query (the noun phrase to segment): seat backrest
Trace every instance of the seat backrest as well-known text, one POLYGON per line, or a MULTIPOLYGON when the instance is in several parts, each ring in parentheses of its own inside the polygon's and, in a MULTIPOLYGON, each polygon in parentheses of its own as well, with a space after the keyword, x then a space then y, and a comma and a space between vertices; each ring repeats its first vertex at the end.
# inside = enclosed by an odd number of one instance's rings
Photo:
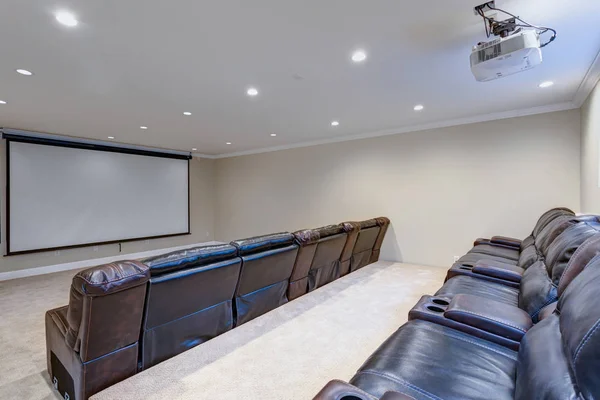
POLYGON ((577 249, 600 232, 597 225, 586 222, 578 222, 566 229, 556 238, 548 248, 546 259, 538 261, 529 267, 524 273, 520 284, 519 307, 527 311, 535 322, 537 322, 539 312, 547 305, 558 300, 558 287, 560 278, 572 259, 577 249))
POLYGON ((244 323, 282 305, 288 301, 287 294, 290 279, 298 253, 298 246, 294 241, 294 235, 284 232, 234 241, 230 243, 237 248, 238 254, 242 260, 242 266, 239 281, 235 293, 236 326, 244 323))
POLYGON ((386 217, 379 217, 375 219, 380 227, 380 231, 374 245, 372 255, 370 262, 371 263, 377 262, 379 260, 380 252, 381 247, 390 224, 390 220, 386 217))
POLYGON ((136 261, 120 261, 86 269, 76 274, 73 279, 70 291, 70 298, 67 313, 68 327, 66 337, 66 343, 78 353, 82 362, 87 362, 137 342, 139 337, 146 292, 146 285, 150 275, 147 267, 136 261))
POLYGON ((545 212, 538 220, 532 232, 532 235, 535 239, 541 231, 546 227, 546 225, 556 218, 560 216, 575 216, 575 213, 571 210, 567 208, 561 207, 557 207, 559 208, 554 208, 545 212))
POLYGON ((566 287, 559 300, 556 311, 551 315, 532 327, 526 334, 522 340, 518 357, 515 399, 530 399, 534 393, 536 398, 569 399, 589 399, 600 398, 600 312, 597 300, 600 294, 600 241, 595 236, 592 244, 587 246, 572 257, 573 268, 581 271, 566 287), (596 254, 590 261, 589 256, 596 254))
POLYGON ((223 244, 197 247, 173 252, 142 260, 150 269, 151 276, 145 309, 142 336, 142 368, 147 368, 208 340, 232 328, 234 319, 232 301, 240 273, 241 261, 234 246, 223 244))
POLYGON ((350 269, 354 271, 368 265, 370 262, 377 239, 381 230, 381 226, 378 224, 376 219, 370 219, 368 220, 358 222, 360 228, 353 252, 350 269))
POLYGON ((348 237, 345 228, 343 224, 330 225, 315 229, 320 236, 312 263, 309 271, 308 280, 308 292, 333 281, 341 276, 340 266, 342 254, 348 237))
POLYGON ((313 229, 307 229, 294 232, 295 243, 299 246, 291 277, 287 295, 289 300, 292 300, 306 294, 308 290, 308 276, 314 257, 317 248, 317 244, 320 238, 320 233, 313 229))

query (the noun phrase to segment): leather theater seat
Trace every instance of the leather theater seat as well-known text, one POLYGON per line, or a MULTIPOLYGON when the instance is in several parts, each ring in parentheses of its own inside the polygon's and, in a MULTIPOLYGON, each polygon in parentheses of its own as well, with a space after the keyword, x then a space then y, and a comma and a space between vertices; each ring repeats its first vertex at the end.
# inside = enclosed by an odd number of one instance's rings
POLYGON ((294 241, 294 236, 290 233, 285 232, 239 240, 230 243, 235 246, 242 261, 241 273, 235 293, 236 327, 288 302, 287 293, 291 275, 298 252, 298 246, 294 241))
POLYGON ((209 340, 233 328, 234 324, 233 297, 240 273, 241 261, 234 246, 225 244, 197 247, 173 252, 141 260, 149 268, 151 274, 145 306, 142 335, 141 369, 145 369, 209 340))
POLYGON ((439 296, 450 297, 459 294, 468 294, 486 298, 512 305, 516 305, 527 312, 536 323, 539 314, 544 307, 558 300, 558 293, 557 289, 564 272, 569 266, 573 254, 595 246, 600 240, 600 226, 596 223, 572 221, 569 227, 563 231, 552 243, 548 248, 544 257, 522 272, 517 287, 512 286, 513 282, 490 281, 477 277, 477 273, 455 276, 447 280, 442 287, 435 294, 439 296))
POLYGON ((136 374, 138 366, 139 338, 147 283, 150 276, 149 269, 144 264, 134 261, 120 261, 83 270, 74 276, 70 290, 69 305, 48 311, 45 316, 46 332, 47 366, 51 381, 62 397, 74 400, 85 399, 111 385, 136 374))
POLYGON ((350 268, 350 272, 355 271, 367 265, 378 261, 381 247, 390 222, 388 218, 382 217, 372 219, 358 222, 360 228, 352 254, 350 268))
MULTIPOLYGON (((600 318, 600 310, 596 301, 600 293, 600 242, 596 236, 593 243, 580 248, 564 271, 559 288, 560 298, 554 312, 527 330, 522 337, 518 351, 469 334, 461 330, 423 320, 412 320, 402 326, 377 349, 360 368, 348 384, 338 381, 328 384, 314 400, 361 400, 382 399, 390 391, 409 396, 414 399, 481 399, 485 398, 522 400, 529 399, 589 399, 600 398, 600 318)), ((492 307, 487 311, 492 315, 501 315, 492 307)), ((499 318, 494 324, 506 324, 499 318)))

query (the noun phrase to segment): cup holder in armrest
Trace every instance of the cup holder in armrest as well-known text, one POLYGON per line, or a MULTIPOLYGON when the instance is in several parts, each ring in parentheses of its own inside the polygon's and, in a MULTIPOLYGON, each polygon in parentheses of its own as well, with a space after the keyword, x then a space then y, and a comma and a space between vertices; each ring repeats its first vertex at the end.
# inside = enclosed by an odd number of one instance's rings
POLYGON ((429 305, 425 307, 431 311, 439 313, 443 313, 445 310, 443 308, 433 305, 429 305))
POLYGON ((476 327, 464 322, 459 321, 455 318, 450 318, 445 315, 449 313, 448 309, 451 307, 452 298, 436 296, 422 296, 418 303, 409 311, 409 321, 416 320, 421 320, 444 326, 458 330, 479 338, 493 342, 517 351, 519 350, 519 341, 476 327))

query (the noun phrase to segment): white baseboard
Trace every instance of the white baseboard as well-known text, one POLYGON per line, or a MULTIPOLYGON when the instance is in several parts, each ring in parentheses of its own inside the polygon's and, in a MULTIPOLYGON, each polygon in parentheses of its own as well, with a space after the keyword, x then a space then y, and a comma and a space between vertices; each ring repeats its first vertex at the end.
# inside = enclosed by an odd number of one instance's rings
POLYGON ((0 273, 0 281, 4 281, 14 279, 46 274, 70 270, 79 269, 126 259, 139 259, 154 256, 173 251, 204 245, 222 244, 223 242, 213 241, 198 243, 174 247, 127 254, 121 254, 114 256, 99 258, 60 264, 0 273))

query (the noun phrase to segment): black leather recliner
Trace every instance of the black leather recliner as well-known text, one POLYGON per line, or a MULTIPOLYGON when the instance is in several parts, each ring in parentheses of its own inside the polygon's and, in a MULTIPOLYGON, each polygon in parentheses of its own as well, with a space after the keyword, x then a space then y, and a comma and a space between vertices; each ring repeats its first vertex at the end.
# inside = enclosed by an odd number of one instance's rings
POLYGON ((571 220, 567 229, 561 232, 547 249, 544 258, 537 261, 525 270, 500 264, 488 263, 479 263, 469 270, 464 270, 465 274, 454 276, 447 280, 442 287, 436 292, 436 296, 451 298, 456 295, 461 294, 473 295, 520 307, 530 315, 534 322, 538 322, 539 314, 543 308, 558 300, 557 288, 561 278, 573 254, 581 247, 587 247, 587 241, 594 243, 599 239, 600 227, 597 222, 580 222, 571 220))
POLYGON ((571 217, 575 216, 574 212, 568 208, 558 207, 545 212, 538 220, 530 236, 523 240, 502 236, 495 236, 490 239, 484 239, 480 238, 475 241, 474 246, 468 253, 474 253, 505 258, 513 260, 519 260, 520 253, 532 245, 539 234, 548 224, 558 217, 563 216, 567 216, 571 217))
MULTIPOLYGON (((600 398, 600 313, 596 300, 600 294, 600 241, 596 240, 575 254, 564 273, 560 288, 560 299, 554 312, 524 333, 518 352, 505 346, 475 337, 461 330, 423 320, 411 320, 389 337, 361 367, 348 384, 339 381, 329 385, 326 391, 322 391, 314 400, 369 400, 382 398, 389 391, 407 395, 414 399, 479 399, 483 398, 524 400, 529 399, 589 399, 600 398)), ((508 325, 499 318, 494 325, 508 325)), ((497 310, 488 309, 489 315, 495 315, 497 310)))
POLYGON ((232 301, 238 280, 242 261, 237 255, 237 249, 233 246, 225 244, 192 248, 143 259, 142 263, 148 266, 151 274, 145 306, 141 340, 142 346, 140 368, 145 369, 209 340, 233 328, 234 324, 234 317, 232 301))
POLYGON ((239 281, 235 293, 236 327, 255 318, 288 302, 287 293, 290 279, 298 251, 298 246, 294 241, 294 236, 290 233, 285 232, 234 241, 230 243, 237 249, 237 254, 243 259, 239 281))
POLYGON ((535 262, 540 254, 544 252, 546 247, 550 245, 556 236, 562 232, 565 228, 566 221, 573 219, 579 219, 584 220, 587 216, 577 217, 561 210, 547 214, 553 218, 548 217, 543 219, 544 223, 535 227, 540 229, 536 234, 529 237, 523 241, 515 257, 507 257, 505 252, 506 248, 502 246, 479 245, 460 258, 455 265, 472 264, 482 259, 506 263, 516 265, 522 268, 526 268, 535 262), (486 251, 476 251, 481 247, 487 247, 492 249, 486 251), (502 254, 492 252, 496 249, 499 249, 504 253, 502 254))

